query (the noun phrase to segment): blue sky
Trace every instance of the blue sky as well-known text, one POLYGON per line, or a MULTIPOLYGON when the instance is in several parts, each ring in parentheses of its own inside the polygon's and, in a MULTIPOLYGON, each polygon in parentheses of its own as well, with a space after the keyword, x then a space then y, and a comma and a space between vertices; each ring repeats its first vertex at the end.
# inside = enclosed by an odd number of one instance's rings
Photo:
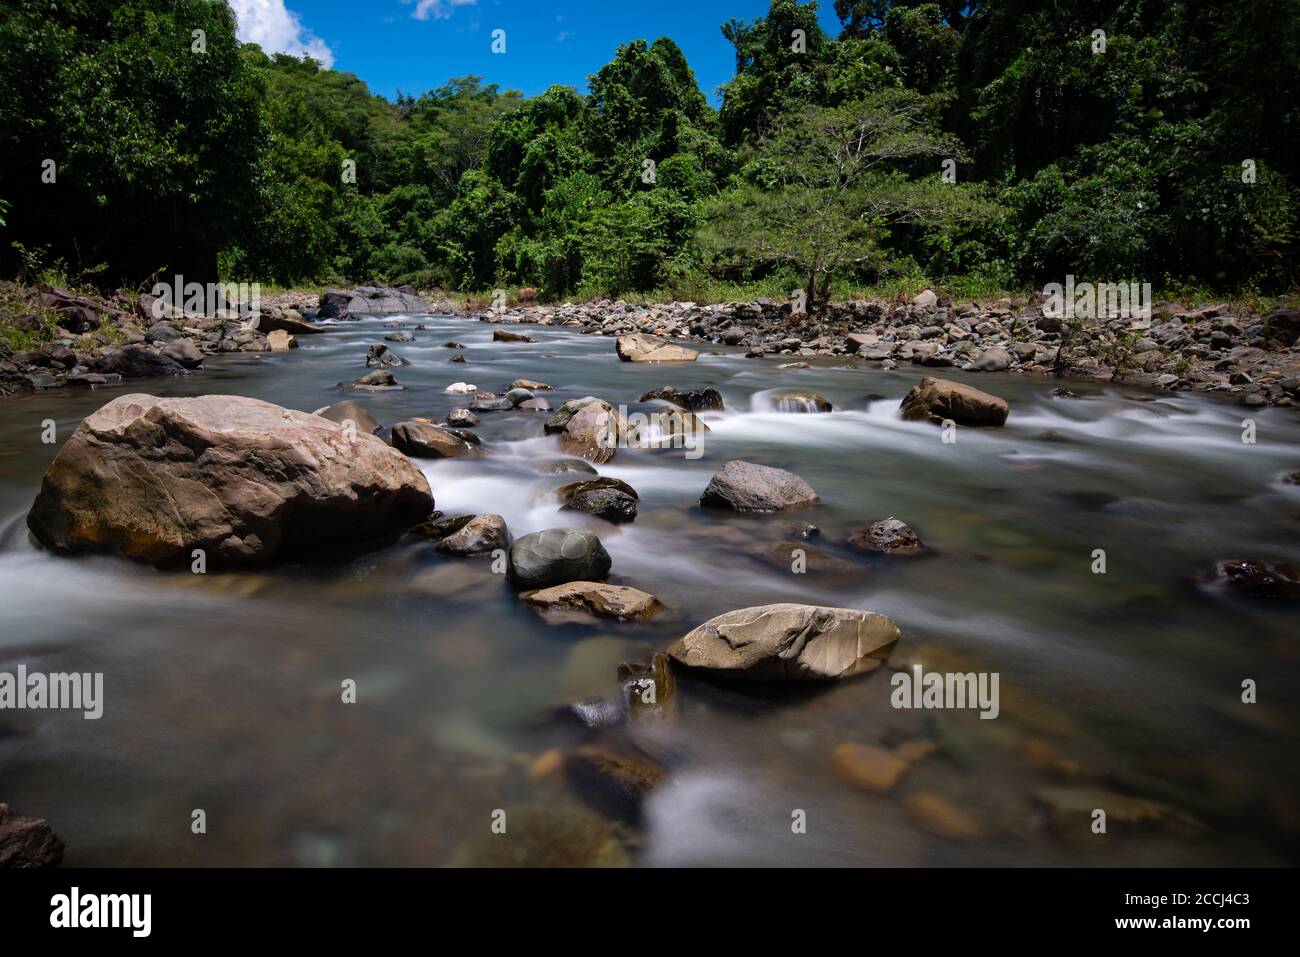
MULTIPOLYGON (((472 73, 533 96, 556 82, 585 90, 587 77, 611 59, 619 43, 668 35, 680 45, 711 103, 718 104, 714 91, 734 73, 734 52, 719 30, 722 23, 734 17, 747 20, 766 14, 768 0, 410 0, 230 0, 240 23, 240 39, 260 41, 264 48, 300 55, 308 51, 337 69, 357 74, 374 90, 392 99, 398 89, 414 94, 440 85, 451 77, 472 73), (491 53, 492 31, 505 29, 506 53, 491 53)), ((823 0, 819 14, 824 29, 836 36, 840 28, 830 0, 823 0)))

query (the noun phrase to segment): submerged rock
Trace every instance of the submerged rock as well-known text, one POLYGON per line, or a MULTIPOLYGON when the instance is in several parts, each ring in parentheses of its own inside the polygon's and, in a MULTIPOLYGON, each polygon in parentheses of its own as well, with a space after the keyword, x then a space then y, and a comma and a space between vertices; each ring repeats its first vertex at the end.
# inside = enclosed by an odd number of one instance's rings
POLYGON ((566 756, 564 766, 566 778, 575 792, 599 811, 619 819, 634 822, 639 818, 642 803, 651 791, 662 783, 667 776, 663 768, 646 757, 595 745, 578 747, 566 756))
POLYGON ((1288 564, 1253 560, 1225 560, 1217 563, 1209 574, 1199 579, 1202 583, 1240 595, 1270 598, 1300 598, 1300 571, 1288 564))
POLYGON ((517 590, 536 589, 570 582, 604 578, 611 568, 612 560, 597 536, 590 531, 569 527, 559 527, 524 535, 511 546, 509 573, 512 584, 517 590))
POLYGON ((563 474, 570 473, 597 474, 597 470, 589 463, 581 459, 572 458, 550 460, 542 463, 539 467, 542 472, 549 474, 563 474))
POLYGON ((621 361, 643 363, 676 362, 696 361, 699 352, 689 348, 676 345, 661 337, 638 333, 618 337, 616 344, 616 351, 621 361))
POLYGON ((553 387, 542 382, 525 378, 517 378, 510 383, 508 389, 525 389, 531 392, 544 391, 552 391, 553 387))
POLYGON ((193 549, 204 550, 209 567, 258 563, 332 544, 346 544, 405 528, 429 514, 433 504, 427 481, 411 461, 376 437, 322 418, 246 397, 214 395, 191 398, 165 398, 134 394, 119 397, 84 419, 53 461, 27 520, 34 535, 50 549, 69 552, 109 552, 158 564, 191 562, 193 549))
POLYGON ((819 394, 813 392, 800 390, 790 390, 771 394, 769 400, 777 411, 799 413, 827 413, 833 411, 833 407, 831 403, 819 394))
POLYGON ((31 869, 57 866, 63 860, 64 844, 45 820, 20 816, 6 804, 0 803, 0 869, 11 868, 31 869))
POLYGON ((653 616, 662 607, 653 595, 634 588, 589 581, 572 581, 563 584, 523 594, 522 598, 532 606, 544 611, 574 610, 598 617, 626 620, 642 620, 653 616))
POLYGON ((455 852, 454 865, 471 867, 606 868, 630 866, 631 858, 620 837, 618 825, 607 818, 588 810, 561 806, 526 807, 511 811, 508 820, 508 836, 490 833, 485 826, 481 835, 469 839, 455 852))
POLYGON ((728 509, 745 512, 773 512, 813 505, 820 500, 815 492, 805 481, 788 471, 738 460, 733 460, 726 463, 711 479, 700 500, 701 506, 728 509))
POLYGON ((890 517, 853 530, 848 537, 849 544, 863 550, 899 555, 917 555, 926 552, 926 546, 909 526, 894 517, 890 517))
POLYGON ((1009 409, 1005 401, 968 385, 926 376, 903 399, 900 411, 904 420, 918 420, 941 424, 947 419, 960 425, 977 426, 1002 426, 1008 417, 1009 409))
POLYGON ((686 634, 667 650, 668 656, 681 665, 732 678, 763 680, 832 680, 877 670, 899 640, 900 632, 893 620, 881 614, 851 609, 783 603, 734 610, 714 618, 686 634))

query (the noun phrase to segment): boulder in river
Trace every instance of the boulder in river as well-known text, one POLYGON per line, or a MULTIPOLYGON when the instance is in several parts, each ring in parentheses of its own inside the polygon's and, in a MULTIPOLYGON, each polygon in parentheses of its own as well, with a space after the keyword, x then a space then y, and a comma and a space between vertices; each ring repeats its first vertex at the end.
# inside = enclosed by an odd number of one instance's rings
POLYGON ((474 445, 449 430, 427 422, 407 421, 393 425, 392 440, 393 447, 410 456, 425 458, 458 458, 473 454, 475 450, 474 445))
POLYGON ((723 398, 718 390, 710 387, 687 390, 679 390, 669 385, 641 394, 640 401, 662 400, 693 412, 708 411, 723 411, 724 407, 723 398))
POLYGON ((377 343, 369 346, 365 360, 367 367, 376 366, 383 368, 392 367, 400 367, 410 365, 409 361, 392 352, 385 343, 377 343))
POLYGON ((563 584, 525 593, 521 597, 532 606, 544 612, 575 611, 598 617, 626 620, 642 620, 650 617, 662 607, 653 595, 628 586, 611 585, 603 582, 572 581, 563 584))
POLYGON ((777 411, 783 412, 806 413, 827 413, 833 411, 833 405, 818 393, 800 390, 788 390, 769 395, 768 400, 777 411))
POLYGON ((947 419, 960 425, 975 426, 1003 426, 1010 412, 1004 400, 965 384, 927 376, 909 391, 902 402, 900 411, 904 420, 918 420, 941 424, 947 419))
POLYGON ((471 428, 480 424, 480 419, 475 413, 468 409, 462 408, 456 408, 449 411, 446 420, 446 425, 458 428, 471 428))
POLYGON ((132 394, 118 397, 87 417, 67 440, 49 468, 28 518, 28 526, 43 545, 62 552, 109 552, 162 565, 192 562, 194 549, 203 549, 208 567, 256 564, 329 546, 351 544, 401 530, 431 513, 433 503, 427 480, 409 459, 376 437, 329 420, 247 397, 215 395, 179 399, 132 394))
POLYGON ((898 555, 918 555, 926 552, 926 547, 917 534, 906 524, 892 516, 852 530, 848 540, 854 546, 863 550, 898 555))
POLYGON ((339 383, 339 388, 344 391, 363 391, 368 392, 395 391, 403 389, 394 377, 392 372, 386 369, 376 369, 361 376, 352 382, 339 383))
POLYGON ((430 519, 411 529, 412 534, 431 540, 435 550, 441 553, 460 556, 489 555, 498 549, 509 548, 509 534, 505 521, 499 514, 467 515, 430 519))
POLYGON ((32 869, 57 866, 63 858, 64 844, 45 820, 25 817, 13 812, 7 804, 0 803, 0 870, 8 868, 32 869))
POLYGON ((537 340, 527 335, 508 331, 503 329, 495 329, 493 336, 493 340, 498 342, 519 343, 532 343, 537 340))
POLYGON ((355 430, 367 434, 373 434, 381 428, 380 423, 363 407, 353 400, 345 400, 316 410, 313 414, 346 426, 349 421, 355 430))
POLYGON ((674 344, 664 338, 648 334, 636 333, 618 337, 616 344, 616 351, 621 361, 643 363, 680 362, 695 361, 698 357, 698 352, 692 349, 674 344))
POLYGON ((774 512, 813 505, 819 501, 817 494, 804 480, 788 471, 738 460, 733 460, 726 463, 711 479, 700 500, 701 506, 747 512, 774 512))
POLYGON ((517 590, 537 589, 582 580, 603 579, 608 573, 612 564, 610 557, 597 536, 590 531, 569 527, 558 527, 525 535, 515 541, 510 550, 509 576, 517 590))
POLYGON ((578 399, 568 400, 546 419, 542 426, 547 434, 559 434, 561 449, 599 464, 609 461, 615 454, 619 441, 627 435, 627 423, 609 403, 592 396, 588 396, 578 399))
POLYGON ((664 781, 667 775, 663 768, 644 756, 597 745, 583 745, 567 755, 564 764, 566 780, 578 794, 600 812, 633 823, 639 818, 641 806, 650 792, 664 781))
POLYGON ((517 378, 510 383, 509 389, 526 389, 532 392, 553 390, 552 386, 542 382, 525 378, 517 378))
POLYGON ((630 485, 613 477, 600 477, 569 483, 559 487, 556 492, 563 510, 586 512, 614 523, 632 521, 637 515, 638 494, 630 485))
POLYGON ((872 671, 880 667, 901 636, 895 621, 881 614, 853 609, 782 603, 734 610, 720 615, 690 631, 666 651, 675 663, 724 677, 759 680, 833 680, 872 671))
POLYGON ((281 330, 274 330, 267 334, 267 343, 271 352, 278 352, 287 351, 297 348, 298 344, 296 339, 293 335, 281 330))

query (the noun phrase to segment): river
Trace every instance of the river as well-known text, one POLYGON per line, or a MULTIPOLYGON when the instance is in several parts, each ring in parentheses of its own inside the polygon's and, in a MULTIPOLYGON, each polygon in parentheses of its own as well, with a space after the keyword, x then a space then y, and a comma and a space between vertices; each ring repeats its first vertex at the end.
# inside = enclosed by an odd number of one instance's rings
MULTIPOLYGON (((289 353, 216 357, 196 376, 44 393, 0 403, 0 668, 104 673, 104 717, 93 721, 68 711, 0 711, 0 798, 25 814, 47 818, 67 844, 67 865, 436 865, 493 862, 492 814, 503 809, 534 844, 523 862, 571 861, 593 826, 585 804, 538 760, 594 734, 551 717, 566 702, 616 694, 616 665, 645 658, 712 615, 781 600, 867 609, 891 615, 903 630, 894 663, 1000 675, 1000 715, 892 708, 888 669, 795 696, 682 679, 674 719, 611 730, 667 767, 670 777, 650 795, 640 827, 617 829, 627 860, 642 865, 1264 865, 1300 863, 1300 630, 1294 602, 1225 599, 1191 580, 1218 559, 1256 557, 1300 564, 1300 488, 1280 480, 1300 467, 1300 420, 1292 409, 1248 409, 1200 395, 1144 393, 1116 385, 939 371, 1007 399, 1012 415, 1001 430, 959 429, 953 444, 933 425, 899 421, 897 403, 923 370, 884 371, 853 359, 812 359, 812 368, 782 370, 727 347, 708 347, 693 365, 621 364, 611 339, 560 328, 521 326, 537 343, 493 343, 491 324, 445 316, 399 317, 418 339, 389 346, 414 364, 394 370, 405 391, 353 396, 387 426, 414 415, 439 420, 466 400, 442 390, 458 379, 495 391, 519 376, 550 382, 549 403, 591 394, 638 409, 637 396, 660 385, 719 388, 728 410, 702 415, 710 427, 700 459, 676 450, 623 450, 599 472, 628 481, 641 495, 637 520, 600 533, 613 561, 611 580, 657 594, 667 609, 647 624, 548 622, 515 597, 487 560, 443 559, 413 538, 338 565, 303 563, 235 573, 161 572, 108 557, 59 559, 32 545, 23 520, 57 447, 40 442, 45 419, 65 438, 82 417, 120 393, 241 393, 307 412, 343 398, 335 383, 356 378, 391 317, 336 324, 289 353), (822 498, 816 507, 769 517, 708 514, 695 505, 712 472, 733 457, 786 468, 805 478, 822 498), (1086 813, 1060 819, 1041 795, 1052 788, 1143 797, 1195 817, 1203 828, 1127 825, 1114 813, 1106 834, 1093 834, 1086 813), (835 746, 918 740, 938 746, 883 795, 854 786, 835 769, 835 746), (851 527, 892 515, 910 524, 936 553, 931 557, 870 560, 845 544, 851 527), (754 554, 809 521, 821 534, 802 542, 853 564, 849 572, 799 575, 754 554), (959 841, 909 812, 908 795, 935 794, 979 826, 959 841), (775 388, 813 389, 837 410, 820 415, 773 411, 766 396, 775 388), (465 364, 449 364, 448 338, 464 344, 465 364), (1258 682, 1258 703, 1241 703, 1244 679, 1258 682), (340 701, 345 679, 356 681, 356 704, 340 701), (1244 417, 1255 419, 1256 442, 1242 442, 1244 417), (1094 550, 1106 551, 1106 573, 1094 574, 1094 550), (196 809, 206 816, 206 834, 191 830, 196 809)), ((544 475, 538 464, 559 454, 538 413, 482 413, 483 458, 420 462, 442 512, 498 512, 515 535, 580 520, 558 509, 551 489, 574 476, 544 475)))

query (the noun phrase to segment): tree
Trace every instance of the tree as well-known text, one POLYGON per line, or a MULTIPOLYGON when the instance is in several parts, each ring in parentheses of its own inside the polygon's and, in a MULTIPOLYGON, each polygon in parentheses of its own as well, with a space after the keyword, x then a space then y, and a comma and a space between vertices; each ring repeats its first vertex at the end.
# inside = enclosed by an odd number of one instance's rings
POLYGON ((9 228, 29 246, 47 246, 53 255, 79 265, 105 263, 107 281, 139 281, 164 266, 200 283, 216 279, 218 251, 252 226, 256 171, 266 144, 261 82, 241 57, 230 8, 203 0, 132 0, 128 3, 8 4, 0 25, 0 183, 12 207, 9 228), (203 46, 197 48, 194 30, 202 30, 203 46), (55 184, 41 181, 52 172, 55 184))
POLYGON ((971 188, 941 181, 937 166, 929 176, 913 177, 906 172, 920 160, 959 155, 958 144, 934 128, 930 102, 916 94, 891 89, 841 107, 800 110, 784 118, 775 133, 764 141, 750 170, 750 183, 721 195, 708 206, 704 241, 724 254, 740 255, 793 265, 806 276, 804 292, 809 311, 826 299, 831 276, 845 268, 879 267, 883 241, 892 227, 928 220, 954 220, 987 215, 988 207, 971 188))

